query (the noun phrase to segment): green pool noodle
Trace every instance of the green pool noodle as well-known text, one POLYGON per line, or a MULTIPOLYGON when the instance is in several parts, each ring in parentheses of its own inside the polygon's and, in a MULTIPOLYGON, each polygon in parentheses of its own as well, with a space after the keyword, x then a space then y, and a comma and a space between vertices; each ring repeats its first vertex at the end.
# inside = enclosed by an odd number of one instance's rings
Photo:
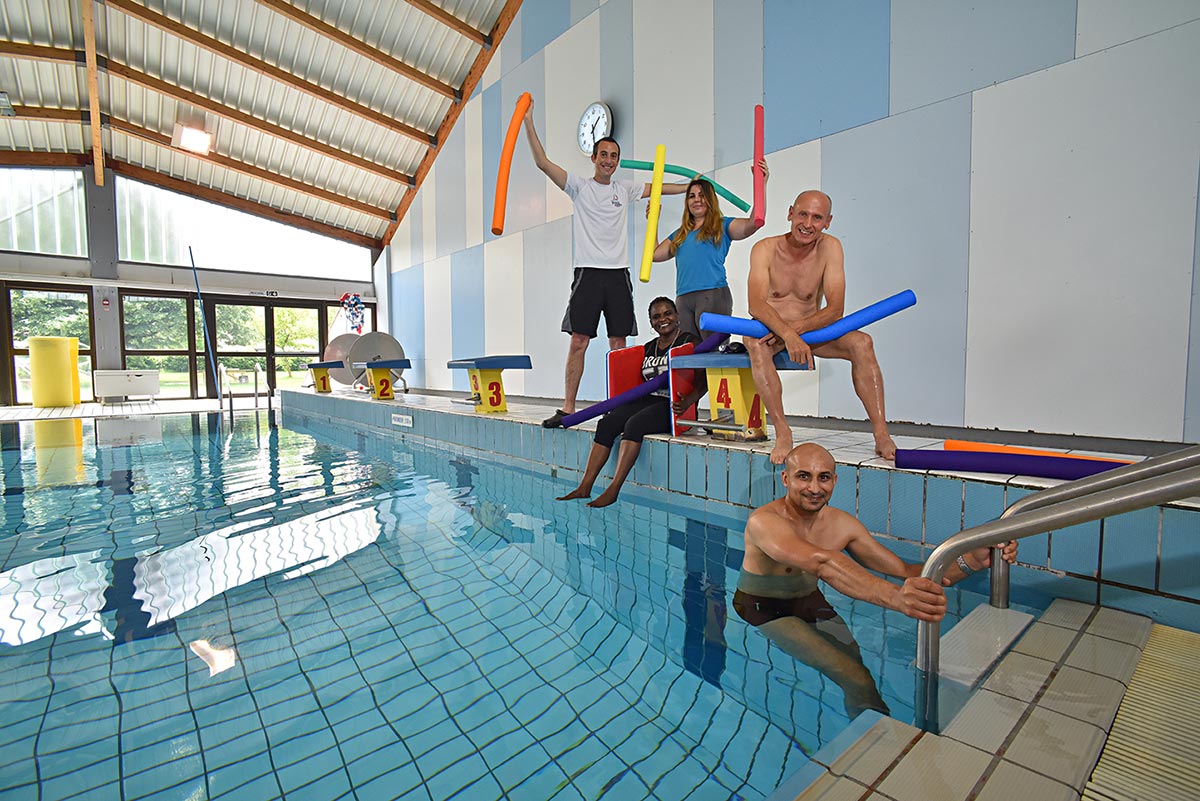
MULTIPOLYGON (((748 212, 751 208, 749 204, 707 176, 700 175, 699 177, 709 182, 718 194, 728 200, 743 212, 748 212)), ((651 171, 655 168, 653 162, 621 159, 619 163, 620 167, 630 169, 651 171)), ((686 177, 690 179, 698 175, 697 171, 672 164, 664 164, 664 172, 686 177)))

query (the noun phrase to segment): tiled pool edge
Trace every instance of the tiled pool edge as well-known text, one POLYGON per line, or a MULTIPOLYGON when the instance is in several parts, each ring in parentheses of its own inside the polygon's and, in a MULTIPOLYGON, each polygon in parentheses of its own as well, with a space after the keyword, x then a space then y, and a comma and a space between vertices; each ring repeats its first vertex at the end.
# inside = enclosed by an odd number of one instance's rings
MULTIPOLYGON (((1042 608, 1058 597, 1117 608, 1187 630, 1200 631, 1200 584, 1183 566, 1197 547, 1193 532, 1200 529, 1200 509, 1184 506, 1135 512, 1022 540, 1020 563, 1011 570, 1013 601, 1042 608), (1157 537, 1144 533, 1157 528, 1157 537)), ((839 461, 839 480, 831 504, 855 514, 893 550, 908 561, 920 561, 931 549, 961 529, 997 518, 1008 504, 1051 482, 1028 478, 899 470, 869 456, 870 434, 794 429, 795 435, 824 443, 839 461)), ((389 436, 504 456, 537 473, 576 482, 590 448, 593 424, 570 430, 543 428, 538 424, 546 409, 513 403, 507 415, 478 415, 444 397, 409 395, 390 403, 347 392, 320 396, 309 392, 281 391, 282 410, 358 425, 389 436)), ((623 490, 631 495, 664 489, 705 502, 752 509, 779 496, 778 471, 767 459, 770 443, 751 444, 649 436, 623 490)), ((975 576, 964 585, 986 596, 987 576, 975 576)), ((610 459, 600 478, 611 477, 614 459, 610 459)))

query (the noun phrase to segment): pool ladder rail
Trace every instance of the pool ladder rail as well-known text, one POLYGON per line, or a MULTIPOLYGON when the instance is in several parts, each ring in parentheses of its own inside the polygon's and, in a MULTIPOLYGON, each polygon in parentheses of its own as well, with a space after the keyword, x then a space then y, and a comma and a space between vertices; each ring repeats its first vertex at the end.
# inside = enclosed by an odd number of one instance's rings
MULTIPOLYGON (((219 408, 223 408, 225 399, 228 398, 228 411, 231 420, 234 412, 234 395, 231 382, 228 375, 228 368, 224 365, 219 365, 218 388, 219 408)), ((259 374, 263 375, 263 382, 266 387, 265 395, 267 403, 267 408, 269 415, 273 410, 272 393, 266 372, 257 362, 254 366, 253 387, 253 407, 256 411, 259 407, 260 390, 259 385, 259 374)))

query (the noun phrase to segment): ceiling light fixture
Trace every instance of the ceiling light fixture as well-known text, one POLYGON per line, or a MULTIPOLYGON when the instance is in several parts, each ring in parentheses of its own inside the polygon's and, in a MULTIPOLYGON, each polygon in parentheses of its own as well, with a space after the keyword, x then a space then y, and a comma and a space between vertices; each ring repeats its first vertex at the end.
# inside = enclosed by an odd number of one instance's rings
POLYGON ((173 127, 173 133, 171 139, 171 146, 202 155, 208 155, 210 151, 212 142, 212 134, 200 128, 193 127, 176 122, 173 127))

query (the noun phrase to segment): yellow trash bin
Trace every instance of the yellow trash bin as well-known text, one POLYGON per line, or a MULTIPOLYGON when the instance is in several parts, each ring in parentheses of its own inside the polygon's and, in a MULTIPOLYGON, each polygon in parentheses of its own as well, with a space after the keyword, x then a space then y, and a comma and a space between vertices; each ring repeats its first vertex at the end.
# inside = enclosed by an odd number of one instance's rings
POLYGON ((35 337, 29 339, 32 402, 34 407, 58 407, 75 405, 78 397, 77 342, 75 346, 76 360, 72 360, 71 337, 35 337))

